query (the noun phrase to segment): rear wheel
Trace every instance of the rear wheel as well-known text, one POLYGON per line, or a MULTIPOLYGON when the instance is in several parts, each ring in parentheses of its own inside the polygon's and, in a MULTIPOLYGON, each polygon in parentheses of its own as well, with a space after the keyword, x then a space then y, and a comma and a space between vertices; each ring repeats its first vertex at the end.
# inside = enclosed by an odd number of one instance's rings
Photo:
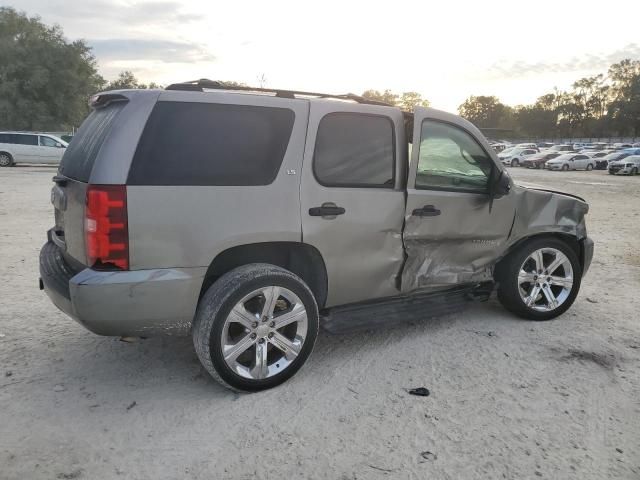
POLYGON ((587 171, 589 171, 593 170, 593 164, 589 163, 586 168, 587 171))
POLYGON ((13 165, 13 159, 10 154, 3 152, 1 153, 0 154, 0 167, 9 167, 13 165))
POLYGON ((574 302, 580 287, 582 271, 576 253, 564 242, 554 238, 542 238, 527 243, 504 260, 498 270, 498 298, 506 309, 524 318, 534 320, 549 320, 565 312, 574 302))
POLYGON ((256 391, 270 388, 279 385, 295 374, 310 355, 317 337, 319 325, 318 307, 308 286, 299 277, 284 269, 270 264, 250 264, 235 269, 220 277, 209 289, 200 301, 192 330, 194 345, 200 361, 214 379, 233 390, 256 391))
POLYGON ((512 159, 511 163, 511 167, 515 167, 519 166, 519 160, 517 159, 512 159))
POLYGON ((562 166, 562 170, 564 171, 568 171, 569 170, 569 166, 566 164, 562 166))

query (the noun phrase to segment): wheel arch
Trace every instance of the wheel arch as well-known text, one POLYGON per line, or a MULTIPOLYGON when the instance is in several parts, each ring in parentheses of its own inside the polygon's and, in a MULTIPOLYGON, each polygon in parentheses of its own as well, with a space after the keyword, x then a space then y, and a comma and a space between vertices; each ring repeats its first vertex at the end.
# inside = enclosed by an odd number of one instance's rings
POLYGON ((327 271, 323 257, 317 249, 309 244, 298 242, 262 242, 233 246, 221 252, 213 259, 206 272, 199 296, 199 300, 211 285, 221 276, 237 267, 252 263, 269 263, 287 269, 301 278, 309 287, 314 295, 319 308, 323 308, 327 299, 328 283, 327 271))
POLYGON ((497 262, 494 271, 494 276, 498 281, 502 270, 500 269, 510 255, 517 251, 524 245, 529 242, 543 238, 551 238, 563 241, 566 244, 575 252, 580 262, 581 269, 584 271, 585 263, 585 254, 583 242, 574 235, 568 233, 558 232, 543 232, 541 233, 533 234, 520 239, 508 247, 508 248, 497 262))

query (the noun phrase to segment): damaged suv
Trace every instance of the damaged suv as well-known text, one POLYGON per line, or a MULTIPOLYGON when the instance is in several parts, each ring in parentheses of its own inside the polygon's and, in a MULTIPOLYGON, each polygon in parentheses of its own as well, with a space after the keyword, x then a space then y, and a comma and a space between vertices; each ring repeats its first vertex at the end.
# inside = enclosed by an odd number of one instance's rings
POLYGON ((328 329, 432 316, 464 298, 486 299, 496 285, 499 301, 510 311, 529 320, 548 320, 565 312, 574 301, 593 255, 593 243, 587 236, 584 218, 589 206, 577 196, 516 186, 480 131, 458 116, 419 106, 412 114, 393 106, 355 96, 227 87, 217 82, 202 80, 169 86, 166 90, 123 90, 99 94, 91 99, 92 110, 64 155, 51 194, 56 221, 40 254, 40 284, 56 306, 96 334, 124 336, 191 334, 198 357, 213 377, 231 389, 251 391, 274 387, 292 376, 310 356, 321 322, 328 329))

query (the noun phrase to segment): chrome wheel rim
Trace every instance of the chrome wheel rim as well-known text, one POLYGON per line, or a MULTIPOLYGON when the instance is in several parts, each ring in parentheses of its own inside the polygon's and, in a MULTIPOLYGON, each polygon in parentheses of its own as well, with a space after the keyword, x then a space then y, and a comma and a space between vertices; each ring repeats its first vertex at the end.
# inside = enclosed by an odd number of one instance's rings
POLYGON ((255 290, 242 298, 233 308, 225 320, 221 340, 222 353, 224 361, 232 371, 245 378, 257 380, 268 378, 283 372, 295 361, 303 346, 307 335, 308 325, 307 313, 303 303, 297 295, 284 287, 274 286, 266 286, 255 290))
POLYGON ((531 253, 522 264, 518 276, 518 289, 522 300, 526 306, 536 311, 547 312, 555 310, 565 302, 571 293, 574 279, 571 263, 567 256, 559 250, 552 248, 542 248, 531 253))
POLYGON ((8 166, 11 164, 11 160, 9 156, 5 154, 1 155, 0 156, 0 166, 8 166))

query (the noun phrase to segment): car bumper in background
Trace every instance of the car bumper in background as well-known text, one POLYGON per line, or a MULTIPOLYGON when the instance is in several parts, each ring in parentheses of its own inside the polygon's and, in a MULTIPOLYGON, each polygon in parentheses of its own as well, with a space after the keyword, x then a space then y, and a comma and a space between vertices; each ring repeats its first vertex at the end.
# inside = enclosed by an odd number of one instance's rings
POLYGON ((42 248, 40 254, 40 285, 58 308, 93 332, 102 335, 125 336, 147 336, 173 334, 188 334, 195 311, 206 268, 134 270, 130 271, 97 271, 87 268, 77 271, 66 261, 59 247, 48 241, 42 248))

